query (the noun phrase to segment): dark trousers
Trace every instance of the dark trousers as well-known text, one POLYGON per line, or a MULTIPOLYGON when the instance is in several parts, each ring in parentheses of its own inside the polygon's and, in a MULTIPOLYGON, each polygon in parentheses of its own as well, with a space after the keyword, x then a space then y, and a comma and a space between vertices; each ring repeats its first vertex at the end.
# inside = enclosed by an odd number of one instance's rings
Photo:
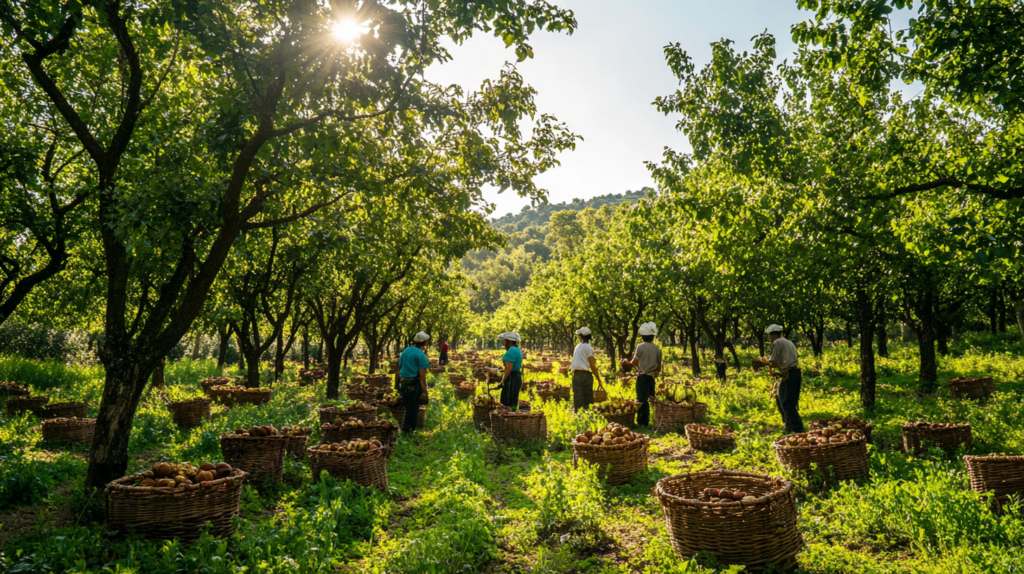
POLYGON ((802 380, 802 375, 799 368, 792 368, 785 379, 780 382, 778 391, 777 406, 782 417, 787 433, 799 433, 804 432, 804 426, 798 411, 798 406, 802 380))
POLYGON ((638 374, 636 382, 636 389, 637 401, 641 403, 638 409, 636 420, 637 426, 650 426, 650 409, 649 398, 654 395, 655 389, 655 379, 652 375, 642 374, 638 374))
POLYGON ((401 430, 410 432, 415 430, 418 420, 419 400, 422 389, 419 379, 402 379, 400 385, 400 396, 405 408, 405 415, 401 430))
POLYGON ((576 370, 573 374, 572 381, 572 389, 574 411, 578 413, 587 408, 594 402, 594 376, 592 372, 576 370))
POLYGON ((516 371, 512 371, 502 387, 500 395, 500 403, 514 410, 518 410, 519 400, 519 396, 522 385, 522 380, 521 373, 516 371))
POLYGON ((443 351, 439 353, 439 359, 438 364, 442 366, 448 364, 448 352, 443 351))
POLYGON ((716 372, 717 379, 722 380, 726 380, 726 374, 727 364, 723 362, 724 363, 717 363, 716 361, 715 365, 717 373, 716 372))

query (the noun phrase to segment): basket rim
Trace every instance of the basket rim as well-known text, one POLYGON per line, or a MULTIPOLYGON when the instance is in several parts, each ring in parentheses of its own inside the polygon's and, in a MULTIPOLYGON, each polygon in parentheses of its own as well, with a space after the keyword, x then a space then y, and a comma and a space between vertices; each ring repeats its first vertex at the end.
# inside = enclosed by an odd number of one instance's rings
POLYGON ((1024 455, 998 455, 994 456, 984 455, 963 455, 962 459, 963 459, 965 463, 984 462, 994 462, 998 463, 1017 462, 1024 462, 1024 455))
POLYGON ((618 451, 625 451, 639 449, 649 445, 650 437, 638 434, 641 438, 625 444, 617 445, 595 445, 587 443, 580 443, 573 439, 571 444, 574 450, 578 449, 582 451, 592 450, 605 452, 618 451))
POLYGON ((84 426, 96 423, 96 418, 79 418, 76 420, 67 419, 66 417, 58 417, 56 418, 43 420, 40 425, 47 426, 84 426))
POLYGON ((323 406, 317 408, 318 412, 327 412, 350 413, 362 413, 374 410, 378 408, 377 406, 372 406, 367 408, 353 409, 340 409, 336 406, 323 406))
POLYGON ((673 503, 696 508, 727 508, 734 509, 744 507, 762 506, 768 504, 773 500, 790 493, 795 487, 795 483, 782 477, 722 469, 717 469, 672 475, 661 479, 655 484, 654 493, 660 501, 667 500, 673 503), (755 502, 730 501, 714 503, 684 498, 664 491, 661 484, 682 481, 694 476, 702 476, 705 475, 722 475, 740 478, 754 479, 772 483, 781 483, 782 487, 758 498, 755 502))
MULTIPOLYGON (((858 418, 861 422, 865 423, 864 429, 848 429, 851 430, 857 430, 874 429, 875 427, 874 423, 870 421, 866 421, 858 418)), ((813 425, 826 426, 827 420, 822 419, 811 421, 808 425, 808 429, 813 425)))
POLYGON ((843 442, 808 445, 796 445, 792 446, 783 444, 784 439, 796 435, 787 435, 779 437, 772 442, 772 445, 775 450, 789 450, 791 449, 795 451, 807 449, 807 450, 819 448, 821 449, 857 445, 867 442, 867 437, 862 433, 858 433, 853 439, 849 439, 843 442))
MULTIPOLYGON (((967 428, 971 428, 971 424, 969 421, 968 423, 955 425, 951 427, 945 427, 936 429, 929 427, 918 427, 912 423, 901 423, 901 428, 904 430, 911 430, 921 432, 927 432, 931 433, 938 432, 946 432, 956 430, 962 430, 967 428)), ((938 424, 936 423, 928 423, 931 424, 938 424)))
POLYGON ((355 458, 364 460, 384 455, 385 448, 378 448, 373 450, 361 451, 342 451, 320 450, 315 448, 324 444, 332 444, 330 443, 321 443, 320 445, 316 445, 306 448, 307 454, 316 452, 316 456, 320 456, 341 457, 347 459, 355 458))
MULTIPOLYGON (((328 424, 325 426, 321 424, 321 429, 327 428, 334 429, 339 429, 352 428, 356 429, 377 428, 397 429, 398 427, 394 424, 389 421, 389 427, 384 427, 380 422, 381 418, 378 423, 370 425, 366 424, 359 426, 348 427, 341 425, 328 424)), ((308 435, 301 435, 304 436, 310 436, 308 435)))
POLYGON ((81 401, 66 401, 68 402, 47 403, 47 407, 52 407, 56 406, 60 407, 75 406, 88 406, 87 402, 81 401))
POLYGON ((164 404, 169 407, 189 406, 194 404, 197 405, 201 403, 206 404, 211 404, 213 400, 211 397, 199 397, 195 398, 177 401, 170 401, 164 404))
MULTIPOLYGON (((240 441, 275 440, 288 440, 295 437, 287 437, 282 435, 276 436, 258 437, 248 436, 228 437, 226 432, 217 437, 222 441, 232 441, 236 440, 240 441)), ((306 437, 310 435, 302 435, 306 437)))
POLYGON ((649 403, 654 404, 668 405, 679 408, 688 409, 695 409, 701 406, 707 407, 707 403, 699 401, 693 401, 692 406, 685 406, 675 402, 669 401, 661 401, 653 396, 648 399, 649 403))
POLYGON ((239 488, 244 480, 250 475, 247 471, 233 467, 230 476, 218 478, 208 482, 209 487, 203 487, 201 483, 186 485, 184 489, 162 487, 136 486, 129 484, 146 477, 144 474, 131 475, 109 482, 105 487, 109 494, 121 493, 132 494, 147 494, 163 496, 171 496, 180 495, 223 485, 231 486, 237 483, 239 488))
POLYGON ((43 395, 28 396, 22 395, 16 395, 8 400, 8 404, 15 403, 19 401, 36 402, 41 402, 45 404, 49 404, 50 397, 43 395))
POLYGON ((689 423, 684 426, 684 430, 688 433, 709 437, 725 439, 735 439, 736 434, 726 434, 719 432, 704 432, 697 428, 699 426, 708 426, 700 423, 689 423))

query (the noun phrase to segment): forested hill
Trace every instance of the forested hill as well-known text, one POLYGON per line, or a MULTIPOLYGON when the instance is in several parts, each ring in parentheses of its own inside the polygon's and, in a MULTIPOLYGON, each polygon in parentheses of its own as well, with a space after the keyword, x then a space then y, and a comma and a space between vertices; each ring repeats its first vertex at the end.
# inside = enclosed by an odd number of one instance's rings
POLYGON ((599 196, 586 200, 575 199, 571 202, 565 202, 554 204, 547 204, 535 207, 527 206, 518 214, 509 213, 492 221, 493 226, 509 234, 526 229, 531 226, 543 227, 549 222, 552 214, 559 211, 570 210, 581 211, 588 208, 600 209, 604 205, 616 205, 629 201, 636 201, 644 197, 649 188, 644 188, 638 191, 627 191, 622 194, 610 194, 599 196))

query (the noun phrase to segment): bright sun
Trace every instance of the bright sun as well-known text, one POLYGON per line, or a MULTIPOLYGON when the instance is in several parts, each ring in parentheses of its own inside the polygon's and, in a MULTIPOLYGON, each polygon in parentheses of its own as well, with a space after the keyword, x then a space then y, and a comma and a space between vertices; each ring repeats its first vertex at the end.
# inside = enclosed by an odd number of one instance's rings
POLYGON ((353 42, 368 31, 368 27, 360 24, 353 19, 345 19, 334 24, 333 29, 333 35, 339 40, 346 43, 353 42))

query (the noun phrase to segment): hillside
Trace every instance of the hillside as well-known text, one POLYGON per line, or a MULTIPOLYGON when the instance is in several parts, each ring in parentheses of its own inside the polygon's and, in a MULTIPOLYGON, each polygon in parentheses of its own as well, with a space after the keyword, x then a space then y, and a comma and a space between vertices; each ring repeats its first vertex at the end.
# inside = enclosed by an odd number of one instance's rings
POLYGON ((600 209, 603 205, 616 205, 629 201, 635 201, 644 197, 646 192, 649 188, 644 188, 638 191, 627 191, 622 194, 610 194, 599 196, 586 200, 575 199, 571 202, 565 202, 554 204, 547 204, 535 207, 527 206, 518 214, 509 213, 492 221, 493 226, 510 234, 533 226, 542 227, 549 222, 552 214, 559 211, 568 210, 581 211, 588 208, 600 209))

